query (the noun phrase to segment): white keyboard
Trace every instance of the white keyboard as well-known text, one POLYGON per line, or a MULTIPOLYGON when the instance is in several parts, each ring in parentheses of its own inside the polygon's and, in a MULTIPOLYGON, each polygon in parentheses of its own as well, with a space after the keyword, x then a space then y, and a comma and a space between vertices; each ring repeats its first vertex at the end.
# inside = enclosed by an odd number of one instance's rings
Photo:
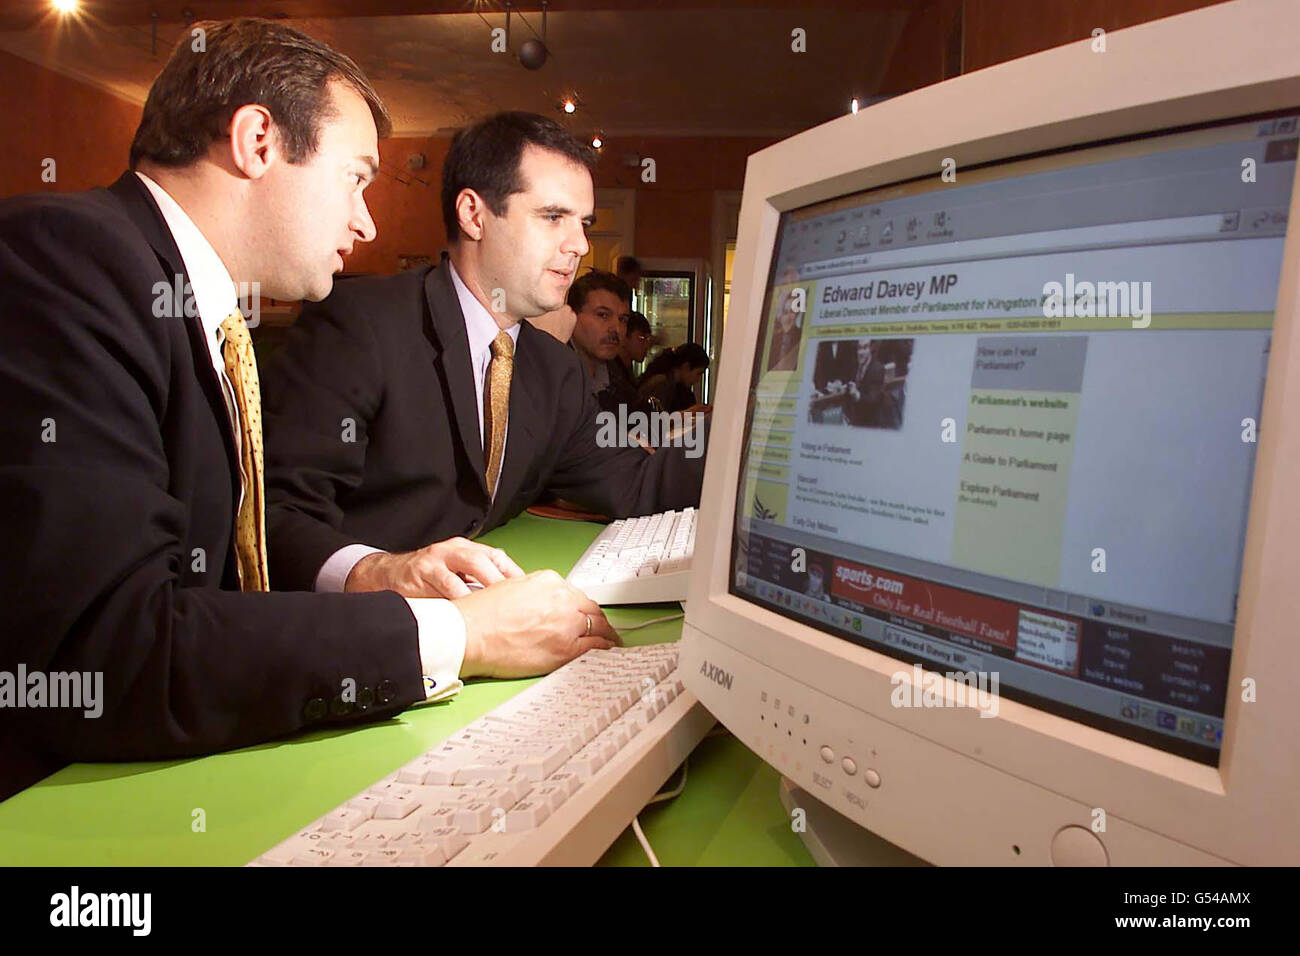
POLYGON ((253 866, 589 865, 596 862, 712 727, 714 719, 676 677, 677 643, 590 651, 561 668, 252 861, 253 866))
POLYGON ((568 581, 600 605, 672 602, 686 600, 695 537, 696 509, 688 508, 681 511, 672 511, 615 521, 603 529, 569 573, 568 581))

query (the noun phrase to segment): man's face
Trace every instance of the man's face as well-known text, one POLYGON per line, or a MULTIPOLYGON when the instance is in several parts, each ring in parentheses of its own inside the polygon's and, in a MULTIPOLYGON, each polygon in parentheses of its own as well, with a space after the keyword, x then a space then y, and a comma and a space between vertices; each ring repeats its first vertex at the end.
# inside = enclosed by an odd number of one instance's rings
POLYGON ((262 295, 280 299, 320 301, 331 292, 334 275, 344 269, 344 257, 351 253, 355 242, 373 241, 377 231, 362 194, 378 172, 379 158, 376 128, 369 108, 361 95, 340 82, 330 82, 330 94, 334 115, 322 119, 317 152, 299 166, 282 161, 269 168, 259 188, 258 203, 260 212, 257 247, 262 250, 262 295))
POLYGON ((788 296, 783 304, 782 311, 779 316, 778 321, 778 325, 783 332, 787 332, 796 325, 796 313, 793 307, 793 300, 792 296, 788 296))
POLYGON ((644 360, 650 346, 651 335, 648 331, 638 330, 639 331, 626 333, 623 340, 622 353, 629 361, 639 362, 644 360))
POLYGON ((594 216, 594 193, 591 175, 585 167, 556 152, 529 145, 522 154, 519 171, 525 190, 508 196, 504 215, 499 217, 485 208, 480 250, 481 280, 485 294, 493 295, 496 288, 504 291, 505 313, 516 321, 554 311, 563 305, 581 258, 590 250, 585 233, 594 216))
POLYGON ((867 363, 871 355, 870 345, 865 342, 860 342, 857 346, 857 356, 859 364, 867 363))
POLYGON ((630 303, 609 290, 595 289, 588 294, 582 309, 578 312, 573 334, 573 342, 580 351, 599 360, 608 360, 618 356, 623 334, 630 312, 630 303))

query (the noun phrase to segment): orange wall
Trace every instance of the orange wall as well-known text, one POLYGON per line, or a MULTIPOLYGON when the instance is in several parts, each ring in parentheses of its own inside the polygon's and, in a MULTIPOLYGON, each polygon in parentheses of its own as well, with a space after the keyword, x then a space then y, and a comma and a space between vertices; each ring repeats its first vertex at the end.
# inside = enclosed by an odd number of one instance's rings
POLYGON ((127 166, 129 147, 140 116, 140 109, 123 99, 0 50, 0 89, 5 90, 8 98, 7 141, 0 153, 0 197, 44 190, 78 190, 112 183, 127 166), (47 157, 55 159, 56 182, 47 184, 41 180, 42 160, 47 157))
MULTIPOLYGON (((606 140, 594 177, 597 188, 636 188, 636 223, 634 245, 636 255, 656 257, 710 257, 712 191, 742 189, 747 156, 775 141, 769 137, 615 137, 606 140), (655 159, 656 182, 641 182, 641 164, 628 168, 622 161, 628 154, 655 159)), ((442 163, 449 145, 448 138, 428 138, 396 138, 380 144, 384 170, 408 179, 420 179, 405 185, 385 174, 366 191, 368 202, 380 232, 375 243, 358 247, 348 265, 350 272, 395 272, 399 254, 437 254, 446 242, 441 220, 439 185, 442 163), (414 173, 407 172, 406 158, 418 152, 426 157, 426 168, 414 173)))
MULTIPOLYGON (((123 99, 0 51, 0 88, 27 92, 16 105, 11 140, 0 154, 0 196, 45 190, 70 191, 110 184, 126 167, 129 147, 141 110, 123 99), (57 182, 41 182, 41 161, 47 156, 56 159, 57 182)), ((747 154, 770 144, 772 138, 684 137, 615 138, 607 142, 595 174, 596 186, 637 189, 635 253, 648 257, 709 257, 713 190, 741 190, 747 154), (621 161, 629 153, 656 159, 656 183, 641 183, 641 167, 628 168, 621 161)), ((350 272, 395 272, 399 254, 436 254, 446 245, 439 206, 440 171, 450 141, 446 138, 398 138, 380 144, 384 169, 409 180, 414 175, 429 185, 400 183, 384 174, 366 193, 379 233, 376 242, 359 246, 347 265, 350 272), (407 172, 406 158, 417 151, 426 155, 427 167, 413 174, 407 172)))

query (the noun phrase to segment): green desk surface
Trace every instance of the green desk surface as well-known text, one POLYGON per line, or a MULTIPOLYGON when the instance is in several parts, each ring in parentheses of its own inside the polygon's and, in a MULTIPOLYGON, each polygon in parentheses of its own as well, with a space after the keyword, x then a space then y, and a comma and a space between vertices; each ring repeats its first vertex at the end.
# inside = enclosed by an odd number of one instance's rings
MULTIPOLYGON (((451 701, 409 709, 396 718, 342 729, 324 730, 206 757, 162 762, 72 765, 0 804, 0 865, 93 866, 241 865, 532 684, 533 680, 471 682, 451 701)), ((647 807, 639 819, 662 865, 812 865, 812 860, 793 832, 777 794, 778 774, 733 738, 724 734, 704 740, 689 760, 686 789, 675 799, 647 807)), ((551 567, 565 574, 600 529, 596 524, 539 518, 526 514, 481 539, 508 551, 525 571, 551 567)), ((628 829, 599 861, 603 865, 648 865, 644 853, 628 829)), ((674 612, 676 604, 610 608, 606 613, 617 628, 674 612)), ((625 635, 626 644, 665 643, 680 638, 681 620, 654 625, 625 635)))

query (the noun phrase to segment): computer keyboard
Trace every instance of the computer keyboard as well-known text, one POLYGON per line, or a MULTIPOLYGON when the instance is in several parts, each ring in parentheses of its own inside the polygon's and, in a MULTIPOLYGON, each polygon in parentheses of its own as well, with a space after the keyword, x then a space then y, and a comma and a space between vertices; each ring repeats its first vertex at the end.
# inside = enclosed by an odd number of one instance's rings
POLYGON ((590 865, 598 859, 708 732, 714 720, 677 678, 677 643, 592 650, 549 675, 254 860, 252 866, 590 865))
POLYGON ((695 538, 696 509, 687 508, 681 511, 671 511, 615 521, 603 529, 569 573, 568 581, 601 605, 685 601, 695 538))

